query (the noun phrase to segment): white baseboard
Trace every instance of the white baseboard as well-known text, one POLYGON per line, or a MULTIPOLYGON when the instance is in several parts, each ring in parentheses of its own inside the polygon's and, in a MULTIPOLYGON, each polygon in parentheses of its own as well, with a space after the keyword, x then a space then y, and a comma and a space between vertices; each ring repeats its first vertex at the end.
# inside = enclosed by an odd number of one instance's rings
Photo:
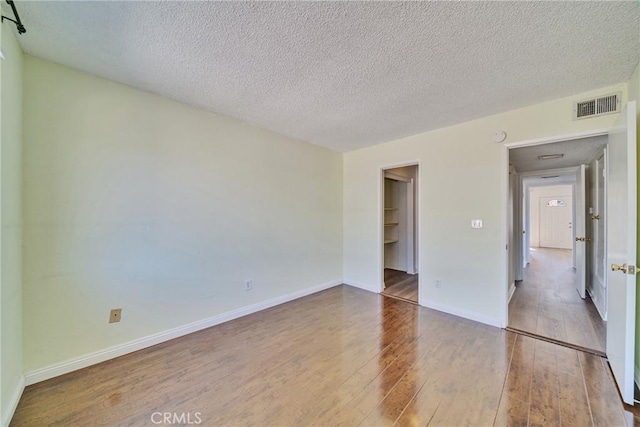
POLYGON ((257 303, 228 312, 141 338, 48 366, 24 373, 26 385, 30 385, 99 363, 167 341, 226 322, 321 291, 342 284, 342 280, 334 280, 257 303))
MULTIPOLYGON (((478 313, 464 310, 454 307, 430 301, 421 301, 419 305, 429 308, 464 318, 500 328, 504 328, 506 325, 498 319, 480 314, 478 313)), ((368 291, 376 293, 380 293, 379 289, 374 289, 373 286, 359 282, 347 279, 345 279, 344 284, 356 287, 368 291)))
POLYGON ((515 280, 514 283, 513 281, 509 287, 508 303, 509 302, 510 302, 514 294, 516 289, 515 284, 515 280))
POLYGON ((481 314, 479 313, 465 310, 432 301, 423 301, 420 305, 436 310, 453 315, 499 328, 503 328, 505 327, 499 319, 481 314))
POLYGON ((347 285, 359 288, 368 291, 376 293, 380 293, 380 289, 372 285, 352 280, 345 279, 343 283, 347 285))
POLYGON ((14 392, 10 399, 8 407, 2 415, 2 427, 8 427, 14 414, 24 390, 25 386, 25 377, 21 376, 16 387, 14 392))

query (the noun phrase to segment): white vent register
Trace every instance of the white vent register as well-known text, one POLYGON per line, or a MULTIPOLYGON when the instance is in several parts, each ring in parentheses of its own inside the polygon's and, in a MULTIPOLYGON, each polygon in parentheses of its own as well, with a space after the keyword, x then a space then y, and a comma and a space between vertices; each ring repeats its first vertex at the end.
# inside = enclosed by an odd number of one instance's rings
POLYGON ((621 105, 621 93, 615 93, 600 97, 586 100, 579 101, 574 104, 574 120, 582 119, 592 117, 619 112, 621 105))

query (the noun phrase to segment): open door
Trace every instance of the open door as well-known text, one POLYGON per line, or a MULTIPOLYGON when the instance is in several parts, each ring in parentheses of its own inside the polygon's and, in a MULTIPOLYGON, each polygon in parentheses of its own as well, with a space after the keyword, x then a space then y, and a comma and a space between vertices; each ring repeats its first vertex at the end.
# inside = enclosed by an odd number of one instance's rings
POLYGON ((606 337, 606 348, 607 356, 624 402, 633 405, 634 399, 634 344, 635 339, 636 261, 636 223, 637 217, 636 206, 636 102, 629 102, 618 118, 613 131, 609 133, 607 176, 607 257, 608 317, 606 337))
POLYGON ((586 245, 589 243, 586 232, 586 186, 585 181, 586 169, 584 163, 576 170, 575 195, 575 222, 574 226, 576 242, 574 246, 575 250, 576 282, 576 287, 580 297, 584 299, 586 295, 586 255, 587 251, 586 245))

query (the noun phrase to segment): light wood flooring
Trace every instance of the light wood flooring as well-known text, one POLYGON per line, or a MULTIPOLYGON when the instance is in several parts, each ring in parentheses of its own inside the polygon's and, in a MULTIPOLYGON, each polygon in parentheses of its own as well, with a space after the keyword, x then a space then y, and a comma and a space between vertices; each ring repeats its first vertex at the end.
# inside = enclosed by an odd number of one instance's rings
POLYGON ((343 285, 316 294, 41 383, 27 387, 10 426, 35 426, 152 425, 154 412, 185 414, 207 426, 253 425, 258 426, 358 426, 503 426, 510 425, 625 426, 625 413, 609 371, 602 358, 365 291, 343 285))
POLYGON ((384 269, 384 279, 386 287, 382 293, 385 295, 399 298, 416 303, 418 302, 418 274, 412 275, 405 272, 391 269, 384 269))
POLYGON ((509 326, 513 328, 600 352, 605 353, 605 341, 606 324, 601 318, 588 295, 584 300, 579 296, 575 286, 575 272, 572 266, 572 250, 536 248, 531 253, 531 262, 524 272, 524 280, 516 283, 516 290, 509 304, 509 326))

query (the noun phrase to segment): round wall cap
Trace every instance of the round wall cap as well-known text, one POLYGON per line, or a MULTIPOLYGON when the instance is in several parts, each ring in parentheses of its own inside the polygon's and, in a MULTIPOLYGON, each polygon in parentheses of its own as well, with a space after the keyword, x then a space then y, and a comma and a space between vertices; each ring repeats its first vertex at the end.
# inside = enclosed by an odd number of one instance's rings
POLYGON ((498 143, 503 142, 506 138, 507 135, 505 131, 501 130, 496 130, 498 131, 493 132, 491 137, 493 142, 498 143))

